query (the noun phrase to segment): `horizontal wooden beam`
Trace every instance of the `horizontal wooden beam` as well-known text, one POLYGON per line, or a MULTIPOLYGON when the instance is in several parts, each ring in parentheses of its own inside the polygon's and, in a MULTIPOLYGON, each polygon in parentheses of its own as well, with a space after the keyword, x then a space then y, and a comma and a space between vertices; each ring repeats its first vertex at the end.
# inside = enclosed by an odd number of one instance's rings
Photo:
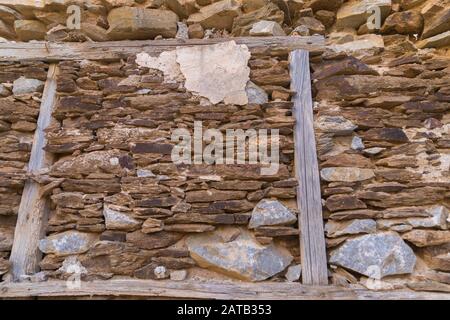
POLYGON ((58 297, 94 297, 92 296, 163 298, 185 298, 239 300, 248 299, 290 300, 333 299, 339 300, 360 299, 386 299, 390 300, 415 299, 440 299, 450 300, 450 293, 418 292, 410 290, 372 291, 360 288, 348 288, 333 286, 307 286, 296 283, 245 283, 239 282, 223 284, 225 283, 189 281, 178 282, 166 280, 153 280, 119 279, 117 280, 98 280, 90 282, 81 282, 79 288, 68 288, 66 281, 51 281, 35 283, 24 282, 20 283, 7 282, 0 284, 0 298, 58 297))
POLYGON ((323 36, 312 36, 308 37, 296 36, 286 36, 282 37, 248 37, 226 38, 204 39, 193 39, 185 40, 175 39, 139 41, 120 41, 71 43, 69 42, 62 43, 37 41, 39 42, 8 42, 0 43, 0 61, 28 61, 32 60, 47 61, 79 60, 83 59, 94 60, 115 60, 124 58, 131 54, 136 54, 143 51, 155 54, 181 46, 208 45, 232 40, 239 44, 246 44, 251 51, 259 50, 272 51, 291 51, 297 49, 301 49, 320 52, 324 50, 325 42, 323 36))

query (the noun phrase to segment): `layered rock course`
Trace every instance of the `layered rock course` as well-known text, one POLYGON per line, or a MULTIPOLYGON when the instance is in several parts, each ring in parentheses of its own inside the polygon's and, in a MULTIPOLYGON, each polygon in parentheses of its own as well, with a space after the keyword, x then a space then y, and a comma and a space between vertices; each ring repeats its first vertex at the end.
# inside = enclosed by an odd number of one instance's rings
POLYGON ((2 62, 0 67, 0 188, 0 277, 10 269, 8 260, 13 242, 14 232, 22 192, 27 175, 27 166, 30 156, 36 124, 39 113, 40 101, 47 74, 48 65, 39 62, 33 63, 24 63, 2 62))

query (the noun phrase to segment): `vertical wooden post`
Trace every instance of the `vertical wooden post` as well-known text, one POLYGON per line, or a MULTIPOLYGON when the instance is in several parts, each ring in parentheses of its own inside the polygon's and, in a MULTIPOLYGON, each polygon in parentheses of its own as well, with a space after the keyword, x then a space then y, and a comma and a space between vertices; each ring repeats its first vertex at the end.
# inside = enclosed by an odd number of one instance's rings
MULTIPOLYGON (((38 271, 41 254, 38 249, 38 242, 44 236, 45 228, 47 221, 49 207, 46 198, 40 195, 40 184, 28 178, 25 184, 23 191, 19 208, 10 260, 11 264, 11 270, 9 275, 12 281, 20 281, 22 276, 32 274, 38 271)), ((51 115, 56 97, 56 85, 57 65, 52 63, 49 67, 48 74, 41 102, 39 116, 37 122, 37 127, 35 131, 28 169, 29 174, 37 173, 52 164, 53 157, 43 149, 46 144, 45 134, 44 130, 48 127, 52 119, 51 115)))
POLYGON ((322 285, 328 284, 326 252, 322 213, 322 207, 320 187, 320 181, 313 123, 313 111, 309 59, 309 52, 304 50, 294 50, 290 55, 291 90, 296 92, 293 98, 294 106, 293 112, 296 122, 294 131, 295 153, 295 166, 296 176, 299 183, 297 190, 297 202, 300 213, 299 223, 300 233, 300 242, 303 284, 322 285))

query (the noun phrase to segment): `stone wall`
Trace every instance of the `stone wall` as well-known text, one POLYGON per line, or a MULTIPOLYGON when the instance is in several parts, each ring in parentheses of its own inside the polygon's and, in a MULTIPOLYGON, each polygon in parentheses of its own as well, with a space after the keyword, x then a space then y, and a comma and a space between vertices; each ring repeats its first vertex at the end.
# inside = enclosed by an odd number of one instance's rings
MULTIPOLYGON (((60 185, 51 193, 52 209, 47 230, 47 238, 40 241, 40 250, 46 254, 40 265, 45 275, 64 278, 70 265, 80 265, 86 279, 101 278, 123 275, 141 278, 185 278, 187 269, 189 278, 231 277, 251 281, 282 277, 289 265, 294 266, 300 262, 293 167, 293 122, 291 114, 287 52, 277 48, 276 52, 250 53, 245 45, 228 42, 223 44, 189 48, 181 48, 152 57, 144 53, 129 57, 127 61, 102 63, 85 60, 59 63, 60 73, 57 79, 58 100, 53 116, 58 120, 47 132, 48 143, 45 149, 57 155, 57 160, 48 174, 60 185), (224 133, 230 129, 279 129, 280 165, 276 175, 262 175, 260 164, 175 164, 171 157, 175 142, 170 138, 176 128, 185 128, 193 134, 194 121, 201 121, 204 132, 211 127, 224 133), (198 92, 188 91, 197 89, 196 75, 207 73, 209 87, 200 87, 198 92), (197 59, 203 60, 190 69, 189 64, 197 59)), ((299 279, 298 267, 291 270, 290 279, 299 279)))
POLYGON ((27 166, 33 141, 33 136, 39 111, 40 100, 47 75, 48 66, 44 63, 24 63, 2 62, 0 66, 0 183, 0 277, 7 272, 9 264, 8 260, 13 240, 15 225, 25 179, 27 166))

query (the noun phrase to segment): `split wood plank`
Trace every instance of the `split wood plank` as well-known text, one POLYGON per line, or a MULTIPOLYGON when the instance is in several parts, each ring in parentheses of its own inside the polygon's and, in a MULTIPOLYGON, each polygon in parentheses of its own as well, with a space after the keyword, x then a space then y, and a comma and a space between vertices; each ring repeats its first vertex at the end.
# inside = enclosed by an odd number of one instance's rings
POLYGON ((206 39, 192 39, 186 40, 174 39, 139 41, 120 41, 98 42, 70 43, 42 42, 44 41, 19 43, 13 42, 5 42, 0 44, 0 61, 27 61, 31 60, 46 61, 81 60, 83 59, 94 60, 114 60, 123 59, 132 54, 136 54, 144 51, 152 55, 155 55, 168 50, 173 50, 177 47, 182 46, 186 46, 209 45, 229 41, 234 41, 238 44, 246 44, 252 52, 272 53, 281 52, 287 52, 297 49, 302 49, 320 53, 324 50, 325 44, 323 36, 312 36, 308 37, 296 36, 284 36, 282 37, 248 37, 228 38, 206 39))
POLYGON ((320 188, 320 181, 313 123, 313 111, 309 59, 309 51, 301 50, 294 50, 290 55, 291 90, 295 93, 293 100, 294 104, 293 113, 296 122, 294 130, 295 154, 295 171, 298 182, 297 193, 297 202, 300 214, 299 222, 302 271, 303 284, 318 285, 324 285, 328 284, 327 262, 322 213, 322 204, 320 188))
MULTIPOLYGON (((41 254, 38 249, 38 242, 44 235, 49 209, 49 204, 45 197, 41 195, 42 186, 30 178, 25 183, 19 208, 12 249, 10 259, 11 265, 10 276, 13 281, 20 281, 22 276, 32 274, 38 271, 38 265, 41 258, 41 254)), ((52 116, 52 112, 56 97, 56 78, 58 70, 56 64, 50 64, 40 106, 40 111, 34 136, 30 159, 28 165, 28 175, 38 174, 43 169, 48 168, 52 163, 53 159, 52 155, 43 149, 46 144, 45 130, 51 122, 52 116)))
POLYGON ((34 283, 25 282, 21 283, 13 283, 9 282, 0 284, 0 298, 59 297, 83 297, 90 298, 94 296, 105 297, 175 298, 241 300, 247 299, 286 300, 310 300, 324 299, 328 300, 371 299, 381 299, 398 300, 411 299, 450 300, 450 293, 426 292, 419 292, 411 290, 371 291, 360 286, 353 288, 331 286, 307 286, 296 283, 246 283, 240 282, 230 283, 186 281, 124 279, 115 279, 113 280, 97 280, 89 282, 82 281, 78 288, 68 287, 66 281, 56 280, 34 283))

